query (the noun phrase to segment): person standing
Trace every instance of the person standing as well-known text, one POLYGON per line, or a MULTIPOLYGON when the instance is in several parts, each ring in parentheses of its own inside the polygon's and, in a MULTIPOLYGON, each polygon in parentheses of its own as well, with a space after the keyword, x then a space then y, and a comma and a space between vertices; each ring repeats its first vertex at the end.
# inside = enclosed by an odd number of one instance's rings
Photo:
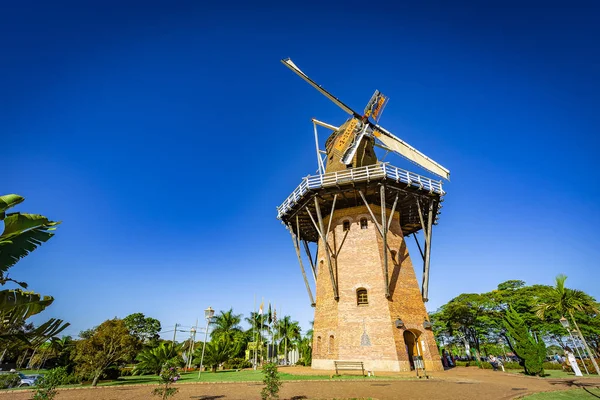
POLYGON ((568 361, 571 366, 572 369, 575 374, 575 376, 583 376, 579 367, 577 363, 577 360, 575 356, 572 352, 570 348, 566 348, 565 351, 566 356, 568 361))

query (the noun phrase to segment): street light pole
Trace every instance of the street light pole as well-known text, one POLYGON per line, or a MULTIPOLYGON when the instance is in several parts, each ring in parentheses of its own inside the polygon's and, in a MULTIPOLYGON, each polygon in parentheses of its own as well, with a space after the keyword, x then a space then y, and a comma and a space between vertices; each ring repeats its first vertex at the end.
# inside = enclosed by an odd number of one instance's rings
POLYGON ((193 355, 195 342, 196 331, 196 327, 198 323, 199 322, 196 322, 196 326, 191 328, 190 333, 190 335, 192 340, 191 345, 191 349, 189 352, 188 360, 187 367, 186 365, 188 372, 190 368, 191 368, 193 355))
POLYGON ((199 372, 198 377, 198 381, 200 378, 203 367, 203 360, 205 349, 207 338, 209 325, 212 318, 214 314, 214 310, 209 306, 205 311, 205 317, 207 321, 205 335, 202 352, 201 359, 201 363, 199 372))
POLYGON ((585 364, 585 361, 581 355, 581 354, 570 329, 570 325, 567 319, 563 316, 559 321, 569 334, 572 340, 573 345, 575 349, 581 360, 587 375, 589 375, 589 372, 585 364))

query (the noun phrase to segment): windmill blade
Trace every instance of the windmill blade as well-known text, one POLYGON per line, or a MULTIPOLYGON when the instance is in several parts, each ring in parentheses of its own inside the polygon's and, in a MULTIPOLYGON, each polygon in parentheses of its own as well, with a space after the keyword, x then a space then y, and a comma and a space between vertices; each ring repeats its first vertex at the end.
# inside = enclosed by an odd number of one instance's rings
POLYGON ((303 79, 320 92, 337 105, 343 110, 347 113, 355 117, 360 118, 361 116, 330 93, 323 88, 310 78, 304 73, 292 62, 290 58, 282 59, 281 62, 303 79))
POLYGON ((449 170, 439 164, 397 137, 390 132, 376 124, 373 133, 376 138, 393 151, 413 162, 425 169, 445 179, 449 180, 450 174, 449 170))

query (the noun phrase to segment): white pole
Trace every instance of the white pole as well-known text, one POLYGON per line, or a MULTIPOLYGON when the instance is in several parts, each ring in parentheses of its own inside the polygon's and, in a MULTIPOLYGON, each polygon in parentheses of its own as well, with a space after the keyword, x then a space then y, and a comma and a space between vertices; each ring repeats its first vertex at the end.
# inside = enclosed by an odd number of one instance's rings
POLYGON ((209 323, 210 322, 210 318, 207 318, 207 322, 206 326, 205 335, 202 352, 201 359, 201 363, 199 372, 198 377, 198 381, 200 378, 200 377, 203 367, 203 360, 205 349, 207 338, 209 323))
POLYGON ((257 356, 258 344, 258 340, 256 336, 256 322, 257 317, 256 308, 256 296, 254 293, 254 314, 252 317, 253 333, 253 337, 255 340, 254 358, 253 369, 256 370, 257 368, 257 356))

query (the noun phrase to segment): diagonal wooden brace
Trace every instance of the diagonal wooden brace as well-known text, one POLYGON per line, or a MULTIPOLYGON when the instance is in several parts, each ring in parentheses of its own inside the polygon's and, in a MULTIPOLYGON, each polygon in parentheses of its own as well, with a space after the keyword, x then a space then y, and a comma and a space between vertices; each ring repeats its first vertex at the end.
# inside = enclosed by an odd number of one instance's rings
POLYGON ((306 287, 312 307, 315 307, 315 303, 313 295, 306 275, 305 270, 303 263, 299 246, 300 241, 298 236, 294 232, 291 225, 288 225, 288 230, 290 231, 296 253, 298 259, 302 274, 306 287))

